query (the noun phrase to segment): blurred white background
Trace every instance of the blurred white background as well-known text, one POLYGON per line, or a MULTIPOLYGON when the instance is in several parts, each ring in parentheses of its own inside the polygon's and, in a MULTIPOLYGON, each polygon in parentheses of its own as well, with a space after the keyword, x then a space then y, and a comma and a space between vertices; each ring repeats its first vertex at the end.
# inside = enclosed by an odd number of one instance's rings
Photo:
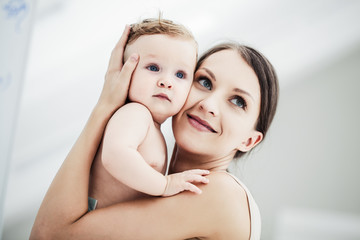
MULTIPOLYGON (((193 32, 200 46, 200 53, 220 41, 232 39, 251 46, 264 53, 277 69, 281 90, 278 111, 269 135, 260 148, 234 166, 234 170, 252 192, 261 210, 263 221, 263 239, 271 240, 322 239, 360 239, 360 156, 359 151, 360 93, 360 1, 324 0, 288 1, 284 0, 270 1, 231 0, 213 1, 198 0, 168 1, 155 0, 127 1, 105 0, 37 0, 33 25, 11 160, 5 198, 4 218, 3 239, 27 239, 38 208, 51 181, 66 155, 82 129, 99 95, 111 50, 120 36, 125 25, 149 17, 157 17, 160 10, 164 17, 182 23, 193 32)), ((163 127, 171 150, 172 138, 168 120, 163 127)))

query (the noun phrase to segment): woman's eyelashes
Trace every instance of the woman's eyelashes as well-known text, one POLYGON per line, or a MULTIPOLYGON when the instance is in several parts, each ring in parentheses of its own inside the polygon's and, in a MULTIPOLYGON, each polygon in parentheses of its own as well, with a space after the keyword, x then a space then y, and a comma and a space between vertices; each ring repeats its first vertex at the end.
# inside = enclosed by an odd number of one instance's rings
MULTIPOLYGON (((240 96, 236 95, 234 96, 232 96, 229 101, 233 106, 238 107, 245 110, 247 106, 247 104, 244 98, 240 96)), ((206 77, 200 76, 197 81, 199 83, 201 87, 206 89, 210 91, 211 90, 213 89, 213 85, 211 80, 206 77)))
POLYGON ((240 96, 233 96, 230 100, 230 102, 236 106, 241 108, 245 110, 247 106, 246 101, 240 96))
POLYGON ((205 88, 209 90, 212 90, 212 83, 208 78, 204 77, 201 77, 197 80, 200 85, 205 88))

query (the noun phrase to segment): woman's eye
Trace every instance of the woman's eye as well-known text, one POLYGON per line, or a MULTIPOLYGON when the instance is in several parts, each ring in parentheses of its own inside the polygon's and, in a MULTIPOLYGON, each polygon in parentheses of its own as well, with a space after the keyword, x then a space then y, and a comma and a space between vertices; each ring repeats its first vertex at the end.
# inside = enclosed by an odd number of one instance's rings
POLYGON ((177 72, 176 74, 176 78, 177 77, 181 79, 185 78, 185 74, 182 72, 177 72))
POLYGON ((198 81, 200 85, 201 85, 209 90, 213 89, 212 88, 212 84, 210 80, 205 78, 206 79, 202 78, 204 79, 199 79, 198 81))
POLYGON ((234 97, 234 98, 230 100, 230 102, 239 107, 244 109, 245 107, 246 109, 246 103, 244 99, 241 97, 238 96, 234 97))
POLYGON ((158 72, 159 70, 158 66, 154 65, 151 65, 146 68, 151 71, 158 72))

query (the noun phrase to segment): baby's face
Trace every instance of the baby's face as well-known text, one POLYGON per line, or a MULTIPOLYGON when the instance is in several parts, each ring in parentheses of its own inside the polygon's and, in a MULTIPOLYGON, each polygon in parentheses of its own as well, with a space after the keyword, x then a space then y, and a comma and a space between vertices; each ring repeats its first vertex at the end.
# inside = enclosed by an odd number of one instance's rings
POLYGON ((133 53, 138 53, 140 57, 137 67, 133 75, 129 92, 129 99, 133 102, 138 102, 146 106, 152 114, 154 121, 160 124, 165 121, 168 117, 175 115, 181 108, 184 104, 189 92, 193 79, 193 73, 196 65, 197 49, 195 42, 193 40, 159 34, 154 35, 146 35, 142 36, 126 47, 125 54, 125 61, 133 53))

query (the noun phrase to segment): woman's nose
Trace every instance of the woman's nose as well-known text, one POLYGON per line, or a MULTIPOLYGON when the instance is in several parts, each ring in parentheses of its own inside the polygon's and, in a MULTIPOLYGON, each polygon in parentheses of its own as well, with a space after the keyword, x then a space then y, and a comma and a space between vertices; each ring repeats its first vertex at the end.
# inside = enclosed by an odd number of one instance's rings
POLYGON ((213 97, 209 97, 204 99, 199 103, 199 109, 202 111, 204 111, 209 114, 215 117, 219 115, 219 108, 218 101, 213 97))
POLYGON ((163 77, 159 79, 157 84, 158 86, 158 87, 162 88, 166 88, 170 89, 172 88, 172 84, 171 80, 168 79, 170 78, 164 77, 163 77))

